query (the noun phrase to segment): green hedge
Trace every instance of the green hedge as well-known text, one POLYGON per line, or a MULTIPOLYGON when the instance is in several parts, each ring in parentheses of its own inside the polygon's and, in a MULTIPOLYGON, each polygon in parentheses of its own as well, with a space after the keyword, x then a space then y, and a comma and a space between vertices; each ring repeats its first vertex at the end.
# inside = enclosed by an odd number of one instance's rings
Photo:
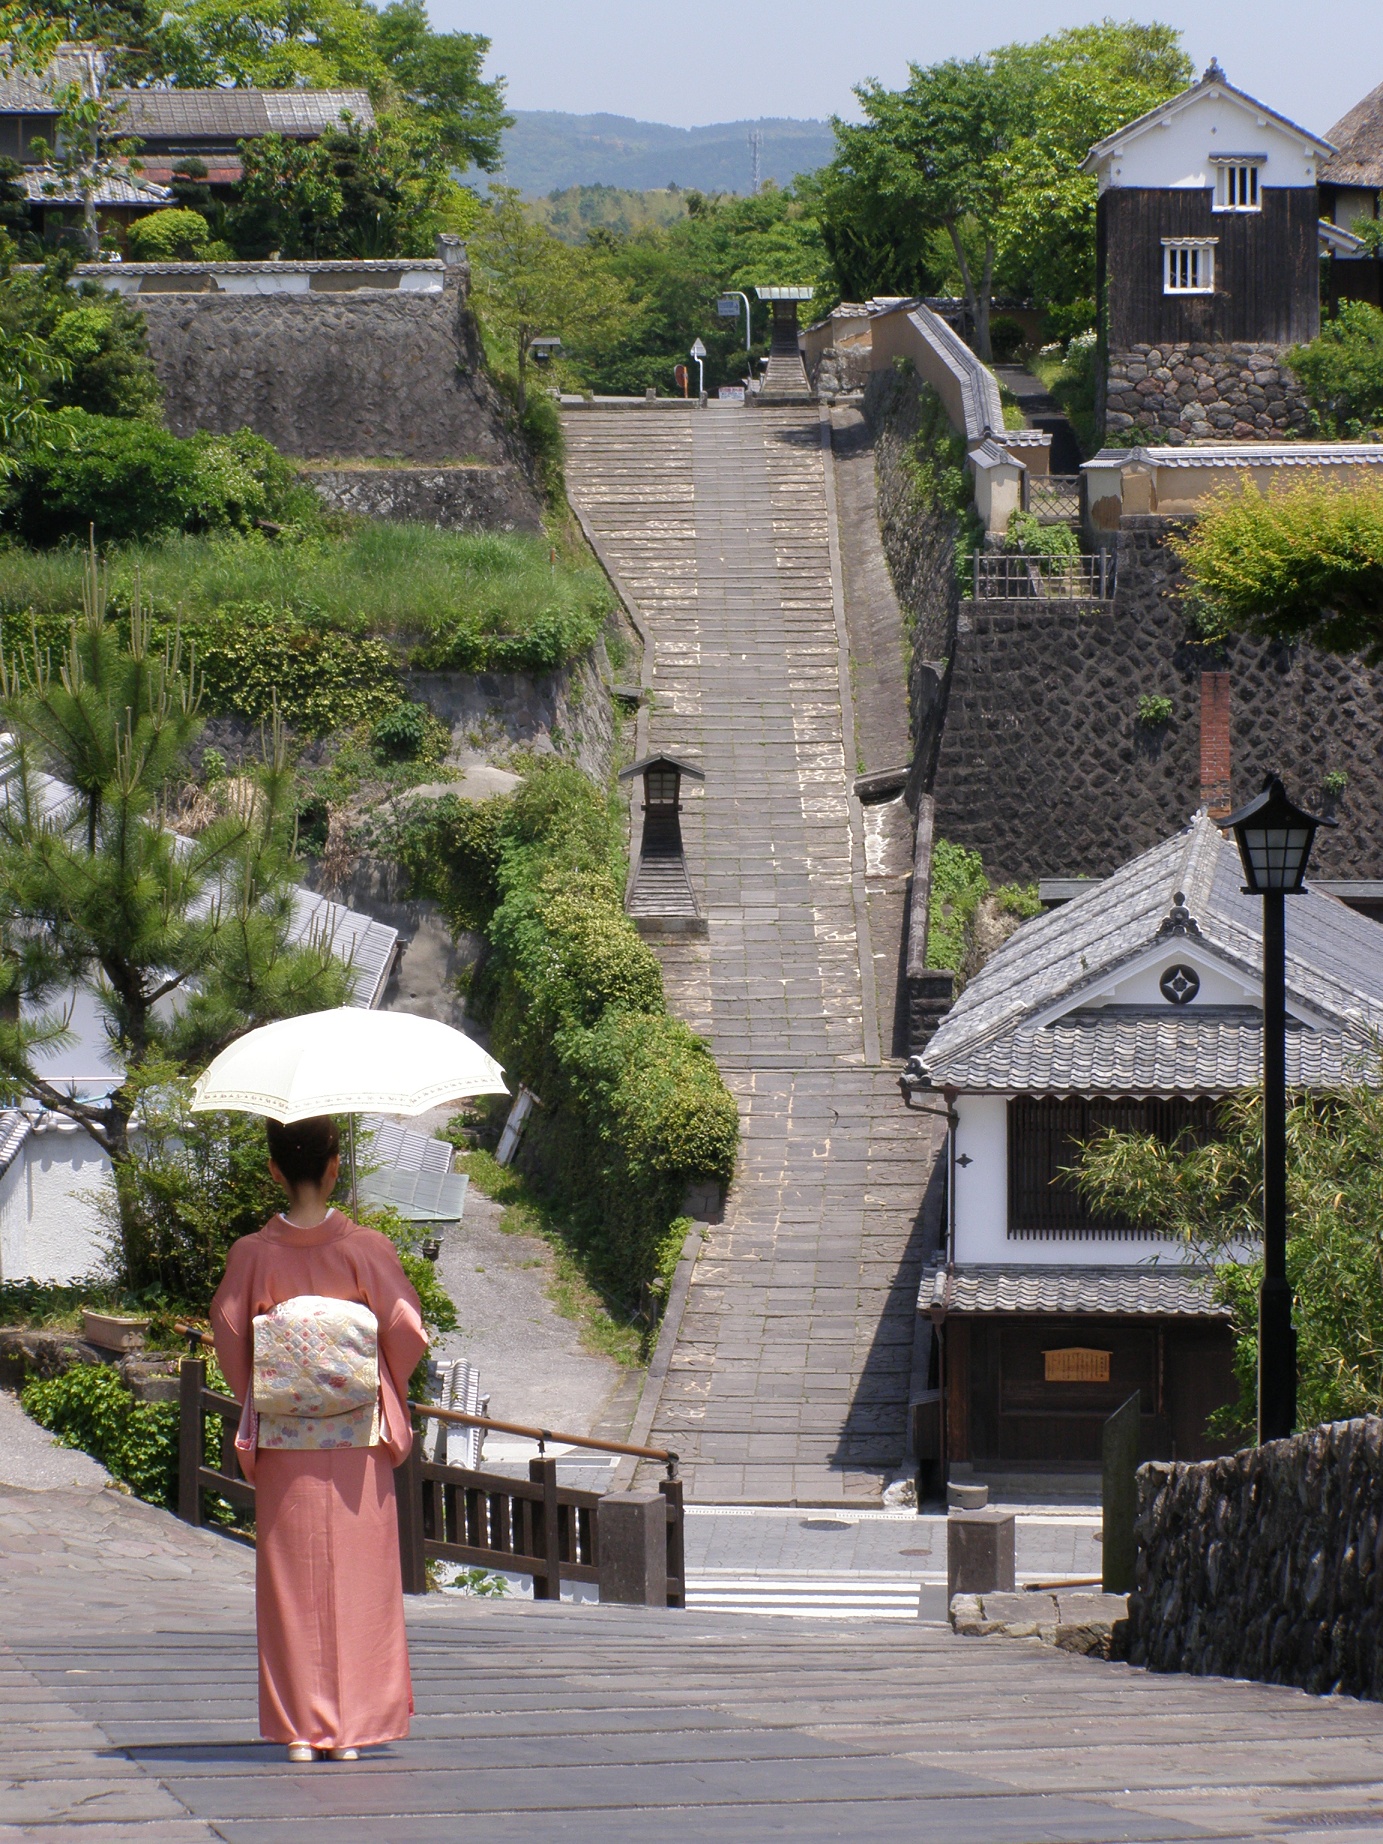
POLYGON ((489 949, 472 994, 490 1023, 492 1047, 513 1085, 523 1081, 543 1099, 524 1149, 534 1176, 564 1199, 591 1276, 619 1303, 629 1308, 674 1255, 675 1225, 687 1185, 696 1180, 730 1181, 739 1138, 737 1109, 704 1042, 666 1011, 659 962, 623 911, 623 849, 618 805, 570 764, 548 763, 532 771, 516 794, 475 804, 450 798, 416 808, 405 824, 398 851, 418 890, 440 901, 455 926, 483 929, 489 949))
POLYGON ((93 525, 98 546, 143 539, 177 531, 202 532, 252 529, 258 520, 276 522, 320 515, 320 501, 300 480, 296 469, 266 441, 245 429, 230 435, 199 434, 181 439, 150 420, 103 416, 72 408, 52 418, 52 441, 30 451, 19 464, 7 490, 8 520, 27 544, 48 545, 70 538, 85 540, 93 525))
POLYGON ((32 1418, 58 1436, 62 1445, 87 1451, 144 1500, 171 1508, 176 1505, 179 1428, 179 1410, 176 1404, 137 1403, 112 1366, 79 1364, 53 1378, 29 1383, 20 1394, 21 1405, 32 1418))

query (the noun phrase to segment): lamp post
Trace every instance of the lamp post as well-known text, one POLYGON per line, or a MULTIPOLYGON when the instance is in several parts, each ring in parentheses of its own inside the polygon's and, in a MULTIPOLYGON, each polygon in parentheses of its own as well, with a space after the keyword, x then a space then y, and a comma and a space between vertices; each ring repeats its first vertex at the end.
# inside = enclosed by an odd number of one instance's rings
POLYGON ((1296 1335, 1292 1323, 1292 1298, 1286 1272, 1286 1105, 1285 896, 1300 894, 1317 826, 1336 823, 1305 813, 1290 801, 1278 776, 1269 776, 1261 793, 1222 822, 1235 835, 1246 879, 1245 892, 1263 898, 1263 1191, 1264 1271, 1260 1294, 1258 1407, 1258 1442, 1290 1436, 1296 1421, 1296 1335))
POLYGON ((752 322, 751 305, 747 295, 739 291, 727 291, 717 299, 717 313, 719 317, 738 319, 739 304, 743 303, 745 318, 745 351, 749 354, 752 344, 752 322))

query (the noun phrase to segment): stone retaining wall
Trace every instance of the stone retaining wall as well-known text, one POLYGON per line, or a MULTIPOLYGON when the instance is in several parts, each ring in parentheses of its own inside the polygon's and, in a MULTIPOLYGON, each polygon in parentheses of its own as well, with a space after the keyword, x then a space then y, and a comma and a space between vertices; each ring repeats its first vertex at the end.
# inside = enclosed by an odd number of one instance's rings
POLYGON ((603 639, 589 652, 554 672, 538 675, 509 672, 410 672, 405 680, 408 695, 427 705, 452 730, 461 760, 476 750, 488 752, 514 746, 541 755, 557 754, 575 763, 586 775, 603 784, 613 771, 618 745, 618 721, 610 687, 611 673, 603 639))
POLYGON ((1301 388, 1282 362, 1286 348, 1273 344, 1220 345, 1185 343, 1157 347, 1141 344, 1109 353, 1105 385, 1105 440, 1117 446, 1131 427, 1173 443, 1274 440, 1307 428, 1307 406, 1301 388))
POLYGON ((503 405, 483 366, 475 325, 459 277, 433 293, 414 293, 373 288, 300 294, 154 293, 129 297, 146 321, 149 351, 164 390, 168 426, 182 436, 199 429, 225 433, 248 426, 290 455, 308 458, 387 456, 416 461, 472 461, 523 468, 525 457, 507 426, 503 405))
POLYGON ((532 485, 519 469, 511 465, 446 467, 402 467, 314 468, 304 471, 304 477, 331 509, 387 520, 421 522, 452 530, 541 531, 541 509, 532 485))
POLYGON ((1200 803, 1200 674, 1209 669, 1231 672, 1232 774, 1235 801, 1257 792, 1267 771, 1279 772, 1302 803, 1339 820, 1337 828, 1319 833, 1312 865, 1321 877, 1383 877, 1383 673, 1358 661, 1320 655, 1314 649, 1237 637, 1214 649, 1201 643, 1177 594, 1181 568, 1167 541, 1178 522, 1155 516, 1125 516, 1117 533, 1117 589, 1114 604, 1050 601, 960 602, 954 567, 955 518, 920 499, 910 449, 920 424, 916 386, 891 370, 874 374, 863 406, 875 432, 879 519, 885 553, 908 624, 910 703, 917 750, 908 798, 934 794, 936 835, 980 851, 992 879, 1029 882, 1043 876, 1104 875, 1182 826, 1200 803), (1147 694, 1172 699, 1171 720, 1151 729, 1138 721, 1139 700, 1147 694), (1324 777, 1338 770, 1349 778, 1341 796, 1327 794, 1324 777))
POLYGON ((1291 1684, 1312 1692, 1383 1698, 1383 1421, 1373 1417, 1320 1427, 1288 1440, 1198 1464, 1151 1463, 1139 1469, 1138 1576, 1129 1607, 1129 1661, 1155 1669, 1291 1684))

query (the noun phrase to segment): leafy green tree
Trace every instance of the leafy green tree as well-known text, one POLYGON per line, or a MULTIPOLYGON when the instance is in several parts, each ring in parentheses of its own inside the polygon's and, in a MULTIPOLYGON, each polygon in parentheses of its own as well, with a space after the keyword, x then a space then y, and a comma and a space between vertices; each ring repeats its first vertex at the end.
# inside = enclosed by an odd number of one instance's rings
POLYGON ((243 144, 243 174, 226 227, 240 254, 261 256, 276 248, 289 258, 431 256, 438 230, 467 230, 479 214, 474 194, 454 183, 449 154, 434 131, 394 121, 367 129, 350 122, 308 144, 270 135, 243 144))
POLYGON ((856 90, 866 117, 862 124, 835 123, 838 155, 819 178, 823 233, 842 287, 858 299, 875 292, 906 292, 938 286, 936 232, 949 244, 951 272, 970 306, 981 355, 988 357, 989 302, 996 284, 1054 307, 1086 300, 1093 318, 1095 183, 1078 172, 1090 144, 1185 87, 1192 70, 1171 28, 1106 22, 995 50, 986 57, 911 67, 910 83, 898 92, 870 82, 856 90))
POLYGON ((1211 637, 1234 630, 1289 640, 1306 639, 1328 653, 1364 655, 1371 665, 1383 664, 1383 483, 1368 479, 1352 485, 1306 479, 1264 494, 1251 482, 1219 492, 1190 529, 1170 540, 1184 567, 1188 596, 1202 630, 1211 637))
POLYGON ((1315 341, 1292 348, 1286 360, 1307 394, 1318 429, 1335 440, 1353 440, 1372 435, 1383 423, 1383 312, 1365 301, 1342 301, 1335 317, 1325 323, 1315 341))
POLYGON ((52 93, 58 112, 55 143, 51 145, 36 136, 31 146, 41 161, 51 169, 52 177, 40 181, 42 190, 56 194, 70 185, 75 187, 82 208, 82 237, 87 261, 95 261, 100 254, 101 240, 95 198, 104 180, 129 171, 136 144, 119 133, 124 104, 111 102, 99 89, 91 89, 81 83, 72 82, 56 86, 52 93))
MULTIPOLYGON (((1300 1425, 1383 1412, 1383 1197, 1377 1179, 1383 1156, 1383 1092, 1363 1083, 1331 1096, 1296 1096, 1288 1110, 1288 1277, 1294 1292, 1299 1364, 1300 1425)), ((1163 1234, 1195 1258, 1215 1266, 1216 1294, 1231 1310, 1241 1397, 1223 1432, 1250 1434, 1254 1424, 1257 1353, 1257 1295, 1262 1273, 1261 1258, 1240 1264, 1232 1251, 1262 1247, 1262 1117, 1261 1094, 1233 1097, 1220 1107, 1219 1138, 1206 1145, 1163 1145, 1150 1135, 1106 1133, 1088 1144, 1078 1169, 1080 1190, 1095 1207, 1163 1234)))
POLYGON ((535 339, 552 334, 578 341, 611 336, 631 320, 633 311, 626 288, 583 249, 570 247, 528 215, 515 188, 496 187, 470 246, 476 301, 488 332, 515 357, 519 416, 527 411, 527 368, 535 339))
POLYGON ((162 410, 162 393, 146 344, 146 327, 141 313, 90 281, 76 284, 70 279, 71 255, 65 251, 39 268, 0 275, 0 355, 9 352, 14 341, 31 340, 36 385, 44 401, 53 408, 77 408, 101 415, 158 419, 162 410))
POLYGON ((131 1125, 142 1077, 152 1058, 203 1059, 254 1023, 343 1002, 348 976, 325 940, 292 944, 292 792, 290 771, 280 739, 254 780, 254 793, 192 840, 177 839, 161 823, 162 809, 187 777, 187 753, 200 728, 195 684, 176 637, 159 650, 152 642, 149 618, 135 602, 124 630, 107 619, 105 577, 93 554, 88 563, 82 617, 73 622, 64 656, 54 662, 37 643, 2 662, 0 714, 15 742, 0 819, 0 1078, 13 1098, 28 1097, 75 1120, 111 1158, 121 1199, 119 1263, 127 1286, 151 1283, 141 1264, 138 1224, 120 1185, 131 1158, 131 1125), (94 999, 124 1077, 105 1097, 76 1098, 43 1074, 43 1052, 70 1039, 67 996, 80 987, 94 999), (74 791, 55 806, 48 773, 74 791))
POLYGON ((363 0, 191 0, 168 11, 150 37, 154 53, 173 83, 188 86, 366 88, 382 120, 396 120, 431 138, 443 149, 451 168, 494 170, 501 164, 501 136, 510 119, 503 111, 504 80, 484 78, 483 67, 491 42, 480 34, 433 32, 421 0, 394 0, 380 12, 363 0))
POLYGON ((504 80, 484 80, 483 67, 491 42, 480 35, 462 32, 439 33, 432 31, 422 0, 394 0, 380 12, 375 37, 387 71, 390 87, 411 117, 433 129, 455 164, 493 173, 502 165, 502 132, 513 120, 503 111, 504 80))

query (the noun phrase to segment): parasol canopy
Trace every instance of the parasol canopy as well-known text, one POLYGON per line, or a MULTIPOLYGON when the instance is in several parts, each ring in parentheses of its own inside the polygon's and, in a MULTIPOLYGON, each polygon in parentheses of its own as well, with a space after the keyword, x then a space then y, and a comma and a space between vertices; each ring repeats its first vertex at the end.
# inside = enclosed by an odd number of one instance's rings
POLYGON ((320 1115, 366 1112, 409 1116, 445 1102, 481 1094, 508 1092, 501 1067, 476 1042, 443 1022, 411 1014, 346 1007, 283 1020, 254 1029, 222 1051, 196 1081, 191 1107, 195 1111, 238 1111, 263 1115, 285 1123, 320 1115))

